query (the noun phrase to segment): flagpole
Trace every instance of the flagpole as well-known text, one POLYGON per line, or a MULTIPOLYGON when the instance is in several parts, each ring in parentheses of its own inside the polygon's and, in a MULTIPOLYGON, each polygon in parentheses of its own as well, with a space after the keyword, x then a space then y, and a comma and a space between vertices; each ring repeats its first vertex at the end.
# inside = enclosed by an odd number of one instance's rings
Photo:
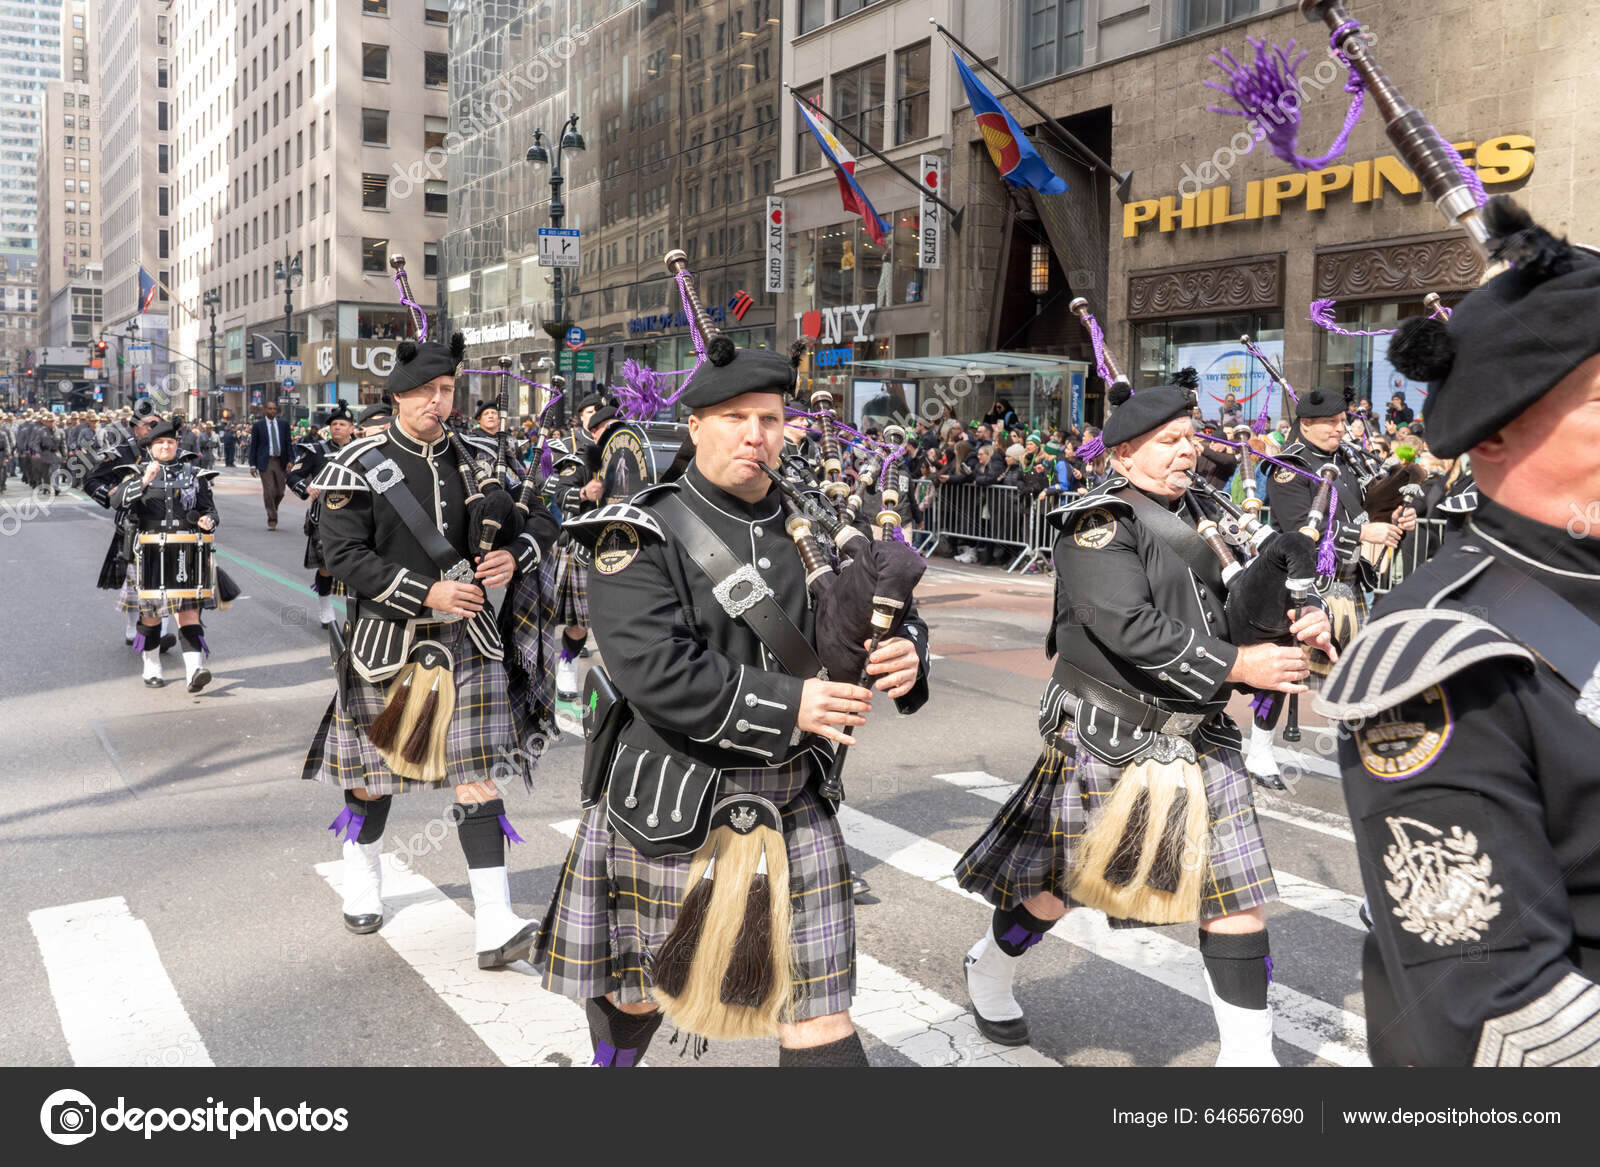
POLYGON ((987 63, 933 17, 928 20, 946 40, 958 48, 979 67, 998 81, 1042 120, 1044 126, 1075 150, 1088 158, 1094 166, 1111 176, 1116 181, 1115 189, 1120 201, 1127 203, 1129 196, 1129 188, 1133 171, 1119 173, 1106 161, 1058 123, 1056 119, 1024 94, 1003 75, 987 63))
MULTIPOLYGON (((828 120, 832 125, 846 133, 855 143, 881 161, 895 173, 923 194, 930 198, 951 215, 950 226, 953 231, 959 232, 965 208, 955 208, 937 193, 932 191, 869 143, 862 139, 853 131, 818 106, 807 101, 806 106, 828 120)), ((785 84, 785 88, 798 100, 805 100, 795 93, 793 86, 785 84)))

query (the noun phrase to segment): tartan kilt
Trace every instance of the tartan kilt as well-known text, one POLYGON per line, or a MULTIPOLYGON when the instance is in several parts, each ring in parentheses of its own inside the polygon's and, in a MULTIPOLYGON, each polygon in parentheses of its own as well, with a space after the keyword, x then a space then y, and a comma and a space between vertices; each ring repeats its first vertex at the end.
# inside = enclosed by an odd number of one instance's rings
MULTIPOLYGON (((579 1000, 615 993, 620 1003, 649 1001, 650 967, 671 930, 686 889, 693 854, 648 859, 608 826, 604 800, 584 812, 530 957, 546 989, 579 1000)), ((848 1010, 855 990, 855 935, 848 860, 837 820, 807 784, 813 763, 804 756, 773 770, 724 770, 718 796, 739 792, 757 793, 780 805, 788 855, 792 909, 792 1020, 805 1020, 848 1010)))
MULTIPOLYGON (((1069 722, 1057 736, 1047 740, 1029 775, 955 867, 955 876, 962 889, 978 894, 995 907, 1005 911, 1038 893, 1048 892, 1073 905, 1066 885, 1089 818, 1119 781, 1121 770, 1076 747, 1069 722)), ((1206 791, 1209 810, 1208 869, 1201 897, 1200 918, 1210 919, 1255 907, 1277 898, 1277 890, 1253 803, 1253 788, 1240 751, 1237 727, 1225 714, 1204 724, 1192 737, 1206 791)), ((1113 920, 1114 925, 1146 926, 1138 922, 1113 920)))
POLYGON ((431 783, 400 777, 389 769, 367 736, 367 730, 386 705, 384 689, 362 679, 353 669, 341 668, 340 685, 312 739, 301 775, 345 789, 364 787, 373 795, 390 795, 446 786, 526 775, 525 763, 517 754, 518 742, 503 663, 486 658, 467 632, 466 621, 417 624, 414 638, 440 641, 452 655, 456 702, 446 742, 447 779, 431 783))
POLYGON ((554 617, 558 626, 587 626, 589 622, 589 611, 587 591, 588 565, 579 558, 577 545, 568 538, 564 538, 557 544, 554 570, 549 581, 552 589, 554 617))
POLYGON ((123 584, 117 599, 117 610, 124 613, 136 613, 150 621, 181 612, 196 611, 216 606, 215 601, 207 603, 197 599, 169 600, 164 598, 160 600, 147 599, 141 600, 138 595, 136 566, 129 564, 127 568, 123 584))

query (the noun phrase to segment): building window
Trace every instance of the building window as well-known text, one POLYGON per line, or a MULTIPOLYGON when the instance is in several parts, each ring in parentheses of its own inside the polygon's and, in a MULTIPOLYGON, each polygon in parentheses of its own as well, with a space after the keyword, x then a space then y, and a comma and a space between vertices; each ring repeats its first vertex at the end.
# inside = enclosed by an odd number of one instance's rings
POLYGON ((838 0, 837 14, 841 18, 860 10, 869 5, 873 0, 838 0))
POLYGON ((82 74, 85 70, 85 59, 81 56, 74 56, 72 59, 72 69, 74 73, 82 74))
POLYGON ((1181 6, 1183 36, 1192 33, 1241 19, 1259 11, 1259 0, 1184 0, 1181 6))
POLYGON ((157 87, 163 89, 168 88, 168 61, 164 58, 157 59, 157 87))
POLYGON ((362 10, 363 14, 379 15, 388 15, 388 5, 387 0, 362 0, 362 10))
POLYGON ((388 111, 363 108, 362 113, 363 144, 382 146, 388 145, 388 111))
POLYGON ((447 213, 448 200, 447 195, 447 183, 442 180, 429 180, 424 183, 425 205, 425 212, 431 214, 443 214, 447 213))
POLYGON ((424 243, 424 261, 423 274, 425 278, 437 278, 438 272, 438 243, 424 243))
POLYGON ((803 33, 811 31, 821 26, 826 21, 826 0, 798 0, 798 32, 803 33))
MULTIPOLYGON (((879 59, 833 76, 833 94, 834 116, 850 131, 869 144, 880 147, 884 145, 883 130, 885 95, 885 64, 879 59)), ((845 145, 853 151, 857 143, 846 141, 845 145)))
POLYGON ((75 172, 76 168, 76 159, 72 156, 64 156, 63 161, 64 169, 69 172, 75 172))
MULTIPOLYGON (((805 117, 801 116, 797 109, 794 166, 796 174, 822 166, 822 159, 820 147, 805 117)), ((820 81, 796 90, 796 94, 801 101, 809 103, 815 107, 820 107, 822 95, 822 84, 820 81)))
POLYGON ((443 25, 448 24, 448 10, 441 8, 429 7, 425 7, 425 22, 443 25))
POLYGON ((444 148, 446 136, 448 131, 448 118, 439 116, 424 116, 424 149, 444 148))
POLYGON ((1082 64, 1083 18, 1083 0, 1027 0, 1028 7, 1025 12, 1026 77, 1030 81, 1052 76, 1077 68, 1082 64))
POLYGON ((1172 373, 1193 365, 1201 373, 1200 401, 1204 412, 1213 413, 1225 391, 1231 388, 1242 403, 1267 384, 1266 374, 1252 362, 1237 362, 1229 350, 1236 350, 1239 335, 1249 334, 1268 356, 1282 362, 1284 312, 1269 311, 1139 322, 1133 323, 1133 382, 1136 390, 1171 382, 1172 373), (1241 366, 1245 371, 1240 375, 1233 371, 1241 366), (1235 377, 1243 377, 1238 384, 1232 384, 1235 377))
POLYGON ((72 27, 76 29, 82 29, 85 27, 84 22, 84 17, 80 13, 72 16, 72 27))
POLYGON ((161 186, 157 188, 158 201, 158 216, 164 217, 170 215, 169 200, 169 188, 165 186, 161 186))
POLYGON ((424 77, 425 85, 431 87, 444 87, 448 85, 448 54, 441 52, 424 52, 424 77))
POLYGON ((896 53, 896 143, 904 143, 926 137, 928 130, 930 71, 930 43, 926 41, 896 53))
MULTIPOLYGON (((384 273, 387 261, 387 239, 363 237, 362 242, 362 271, 367 272, 384 273)), ((325 240, 324 245, 325 258, 327 244, 325 240)))
POLYGON ((163 259, 169 258, 170 238, 170 233, 168 229, 160 229, 158 232, 158 258, 163 259))
POLYGON ((389 51, 386 45, 362 44, 362 75, 365 80, 388 80, 389 51))
MULTIPOLYGON (((1397 372, 1387 357, 1391 335, 1347 336, 1318 330, 1317 379, 1312 383, 1343 390, 1350 401, 1368 403, 1374 432, 1387 433, 1386 412, 1394 393, 1401 393, 1407 406, 1420 417, 1426 386, 1411 382, 1397 372)), ((1340 303, 1334 310, 1335 321, 1345 330, 1365 332, 1393 329, 1408 318, 1423 315, 1427 310, 1420 299, 1340 303)), ((1444 306, 1452 308, 1462 295, 1442 295, 1444 306)))
POLYGON ((381 210, 387 208, 387 183, 385 174, 364 173, 362 177, 362 204, 364 209, 381 210))

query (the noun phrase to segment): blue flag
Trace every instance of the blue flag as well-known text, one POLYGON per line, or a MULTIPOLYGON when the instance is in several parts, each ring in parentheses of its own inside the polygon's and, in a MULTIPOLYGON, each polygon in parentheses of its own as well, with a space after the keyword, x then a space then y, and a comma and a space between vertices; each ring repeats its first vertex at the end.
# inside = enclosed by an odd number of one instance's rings
POLYGON ((1068 189, 1067 183, 1052 171, 1033 147, 1014 119, 960 58, 953 54, 976 120, 989 154, 1001 176, 1013 186, 1028 188, 1047 194, 1065 193, 1068 189))
POLYGON ((156 295, 157 283, 141 265, 138 273, 139 295, 139 313, 143 315, 156 295))

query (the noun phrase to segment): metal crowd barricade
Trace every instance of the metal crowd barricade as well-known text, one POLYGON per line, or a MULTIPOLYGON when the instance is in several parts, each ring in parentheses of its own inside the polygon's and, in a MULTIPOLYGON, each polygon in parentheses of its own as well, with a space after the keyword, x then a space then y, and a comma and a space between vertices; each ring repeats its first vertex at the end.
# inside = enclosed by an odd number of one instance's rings
POLYGON ((1045 517, 1061 503, 1060 497, 1052 495, 1041 502, 1029 491, 1013 486, 964 484, 950 485, 937 486, 923 511, 921 527, 909 537, 914 547, 926 557, 946 539, 954 543, 975 543, 1008 548, 1017 552, 1007 566, 1007 573, 1023 570, 1035 563, 1048 563, 1053 543, 1053 533, 1045 517))
POLYGON ((1391 559, 1388 573, 1380 576, 1373 590, 1376 595, 1386 594, 1401 583, 1439 550, 1448 532, 1448 520, 1430 518, 1417 520, 1416 529, 1405 537, 1391 559))

